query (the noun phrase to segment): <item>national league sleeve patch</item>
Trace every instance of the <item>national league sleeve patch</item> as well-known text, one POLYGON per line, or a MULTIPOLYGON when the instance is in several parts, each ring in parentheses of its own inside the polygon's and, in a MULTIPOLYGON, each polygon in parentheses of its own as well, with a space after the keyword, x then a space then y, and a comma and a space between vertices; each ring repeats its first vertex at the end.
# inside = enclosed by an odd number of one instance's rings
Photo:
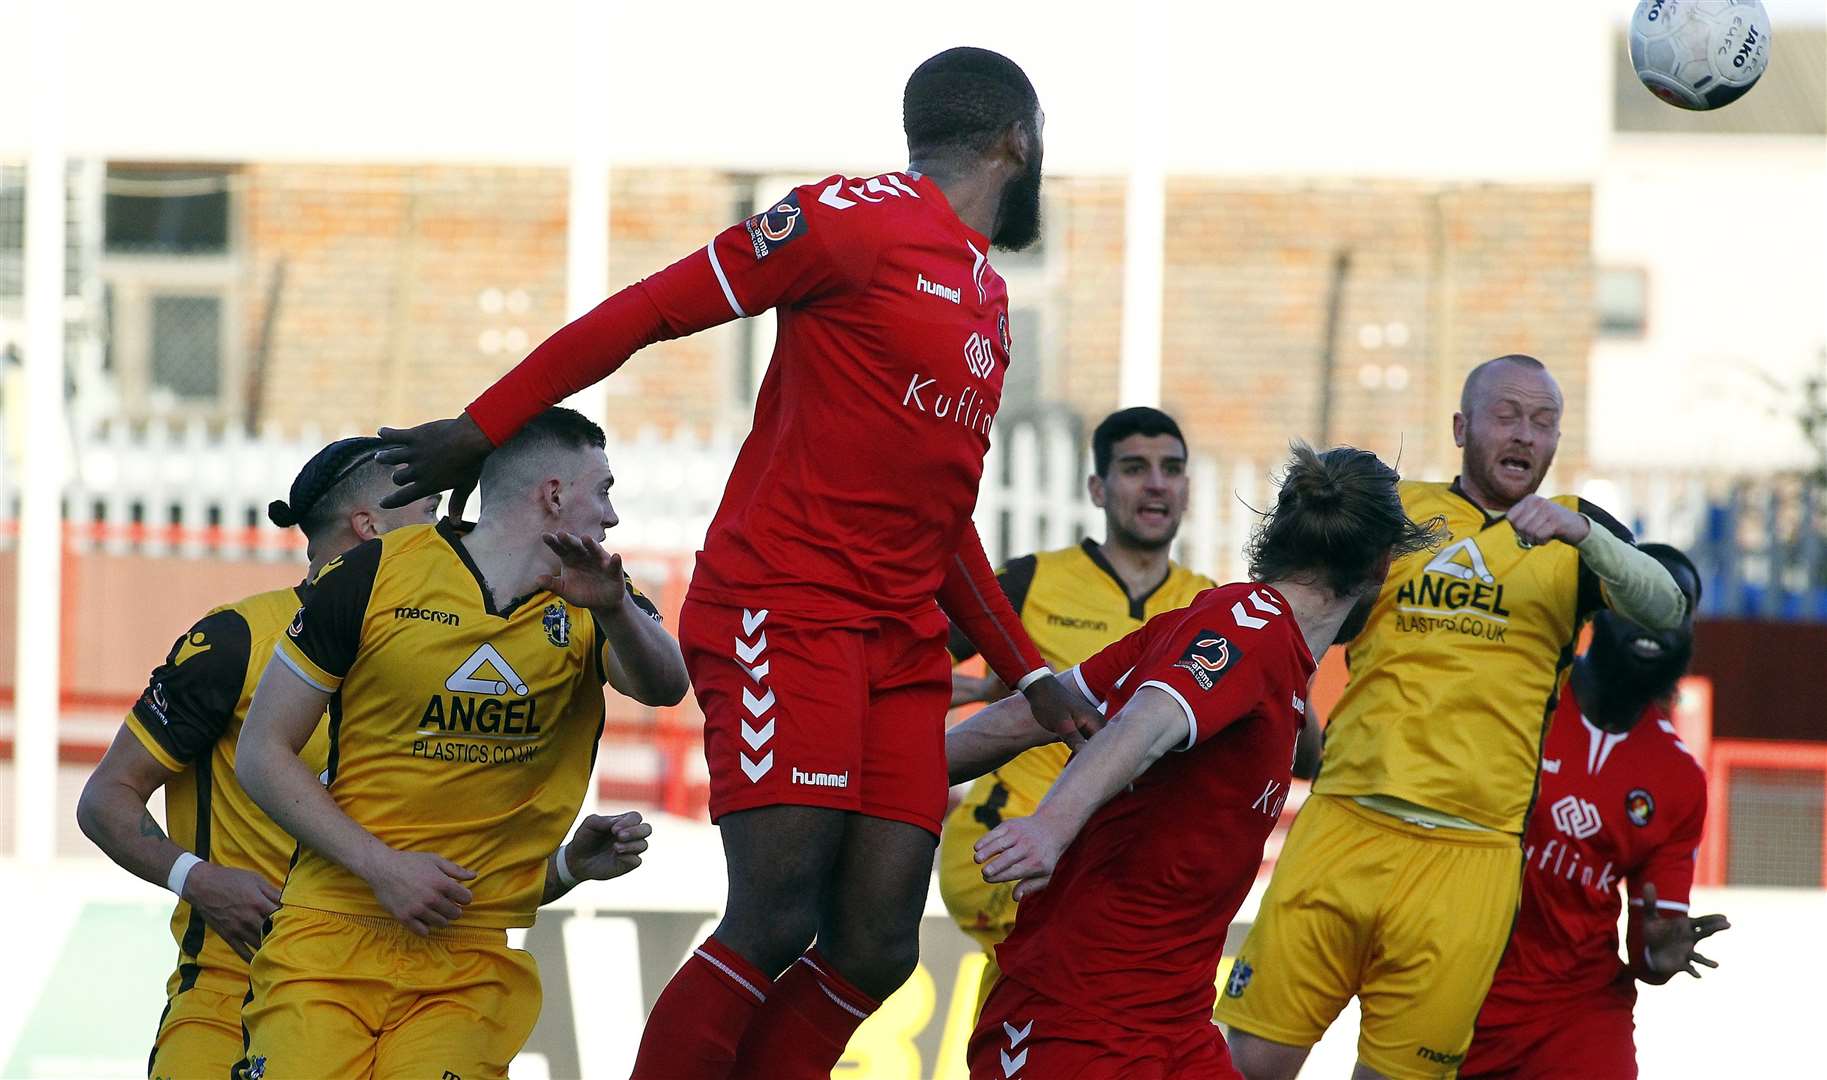
POLYGON ((763 260, 776 249, 782 247, 807 231, 807 223, 799 201, 799 193, 795 189, 768 209, 748 219, 744 223, 757 261, 763 260))
POLYGON ((1210 630, 1201 630, 1192 640, 1183 654, 1172 666, 1187 670, 1202 690, 1210 691, 1219 679, 1242 655, 1238 647, 1222 635, 1210 630))

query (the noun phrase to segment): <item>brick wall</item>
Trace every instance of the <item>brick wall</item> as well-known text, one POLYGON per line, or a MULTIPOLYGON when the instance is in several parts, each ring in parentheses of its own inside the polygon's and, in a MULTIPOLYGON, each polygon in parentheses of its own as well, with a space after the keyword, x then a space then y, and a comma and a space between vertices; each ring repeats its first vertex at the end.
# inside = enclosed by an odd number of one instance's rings
MULTIPOLYGON (((1168 189, 1163 395, 1196 442, 1233 460, 1279 461, 1291 436, 1319 439, 1322 384, 1332 391, 1330 438, 1401 456, 1410 469, 1451 468, 1450 418, 1464 371, 1479 360, 1508 351, 1532 352, 1551 365, 1568 396, 1561 461, 1576 468, 1584 458, 1585 390, 1591 321, 1590 192, 1585 186, 1446 186, 1394 182, 1306 185, 1180 179, 1168 189), (1347 254, 1333 372, 1321 373, 1329 289, 1339 253, 1347 254)), ((286 425, 405 422, 451 413, 563 321, 567 176, 562 169, 471 167, 339 167, 266 164, 247 168, 242 216, 246 255, 249 356, 266 355, 265 417, 286 425), (268 326, 265 303, 276 279, 278 306, 268 326)), ((1116 405, 1122 305, 1123 183, 1119 178, 1055 178, 1049 181, 1052 257, 1044 303, 1054 321, 1047 391, 1092 421, 1116 405)), ((706 170, 617 170, 611 189, 610 279, 615 288, 684 256, 740 214, 751 193, 744 179, 706 170)), ((606 386, 605 413, 616 429, 739 426, 747 421, 738 386, 743 332, 733 327, 645 350, 606 386)))
MULTIPOLYGON (((1532 352, 1551 366, 1569 398, 1560 461, 1577 467, 1584 457, 1586 367, 1591 335, 1590 192, 1586 187, 1440 187, 1416 184, 1280 187, 1187 179, 1168 185, 1162 397, 1197 443, 1230 459, 1278 462, 1290 437, 1321 439, 1321 386, 1332 390, 1330 439, 1369 447, 1412 468, 1453 468, 1450 422, 1464 373, 1475 362, 1506 352, 1532 352), (1340 301, 1338 343, 1330 381, 1322 372, 1329 292, 1339 253, 1348 255, 1340 301)), ((1066 300, 1060 357, 1066 401, 1091 419, 1115 407, 1121 314, 1122 182, 1063 182, 1051 188, 1055 217, 1063 218, 1066 300)))
MULTIPOLYGON (((365 428, 450 415, 564 321, 568 177, 563 169, 437 166, 388 168, 261 164, 245 169, 241 217, 248 286, 245 292, 248 363, 265 365, 260 418, 291 428, 311 424, 365 428)), ((610 282, 616 288, 685 254, 733 218, 736 184, 718 173, 648 170, 613 175, 610 282)), ((644 424, 709 426, 720 420, 728 332, 645 350, 610 385, 606 412, 611 423, 632 430, 644 424)))

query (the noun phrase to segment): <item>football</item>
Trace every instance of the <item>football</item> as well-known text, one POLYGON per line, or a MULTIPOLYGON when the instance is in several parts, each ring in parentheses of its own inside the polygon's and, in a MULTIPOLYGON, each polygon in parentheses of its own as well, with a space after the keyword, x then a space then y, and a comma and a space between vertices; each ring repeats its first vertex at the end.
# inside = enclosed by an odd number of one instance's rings
POLYGON ((1641 0, 1634 11, 1628 34, 1630 57, 1639 79, 1652 93, 1670 104, 1689 110, 1709 110, 1726 106, 1749 91, 1766 69, 1771 35, 1769 18, 1760 0, 1641 0))

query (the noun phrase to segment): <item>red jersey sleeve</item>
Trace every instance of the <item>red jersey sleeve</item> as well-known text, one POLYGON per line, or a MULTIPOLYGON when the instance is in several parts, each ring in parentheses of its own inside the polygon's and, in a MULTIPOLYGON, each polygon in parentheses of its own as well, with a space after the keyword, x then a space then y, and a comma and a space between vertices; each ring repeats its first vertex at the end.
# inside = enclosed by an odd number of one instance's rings
POLYGON ((1654 884, 1662 917, 1686 917, 1707 808, 1705 784, 1697 784, 1688 799, 1690 808, 1665 841, 1652 850, 1642 864, 1628 875, 1630 914, 1626 937, 1630 970, 1638 979, 1653 983, 1666 982, 1674 973, 1651 973, 1645 960, 1641 927, 1644 914, 1642 892, 1644 884, 1654 884))
POLYGON ((1050 671, 1027 632, 991 566, 974 525, 968 525, 959 547, 950 563, 936 598, 944 612, 981 655, 998 678, 1014 690, 1025 690, 1029 684, 1050 671))
POLYGON ((1151 632, 1152 621, 1109 645, 1070 670, 1069 675, 1077 689, 1102 711, 1113 693, 1128 682, 1128 678, 1145 652, 1150 641, 1159 634, 1158 628, 1151 632))
POLYGON ((1246 643, 1226 618, 1187 619, 1175 634, 1161 643, 1164 647, 1151 650, 1133 676, 1139 689, 1149 685, 1163 690, 1176 700, 1185 715, 1188 726, 1187 740, 1177 749, 1189 750, 1255 710, 1265 696, 1264 657, 1278 642, 1276 637, 1258 634, 1246 643))
POLYGON ((866 229, 831 214, 817 215, 802 200, 815 205, 823 184, 795 188, 766 211, 727 228, 702 249, 624 289, 552 335, 472 403, 466 411, 493 443, 500 445, 536 414, 613 373, 642 347, 683 336, 773 308, 807 302, 868 283, 878 251, 866 229))

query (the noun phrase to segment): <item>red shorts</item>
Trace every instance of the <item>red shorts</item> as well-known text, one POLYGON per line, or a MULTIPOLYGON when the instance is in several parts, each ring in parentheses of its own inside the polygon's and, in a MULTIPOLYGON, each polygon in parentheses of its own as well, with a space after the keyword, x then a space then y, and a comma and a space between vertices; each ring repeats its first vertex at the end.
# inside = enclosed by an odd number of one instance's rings
POLYGON ((1069 1007, 1005 977, 998 981, 987 999, 967 1050, 971 1080, 1020 1080, 1024 1077, 1054 1080, 1243 1080, 1231 1061, 1219 1027, 1203 1019, 1178 1032, 1142 1032, 1120 1027, 1069 1007))
POLYGON ((748 610, 687 598, 680 613, 679 638, 693 689, 705 717, 705 751, 710 777, 710 810, 713 821, 731 812, 771 805, 823 806, 911 824, 939 834, 948 790, 944 743, 945 717, 950 701, 950 658, 944 647, 949 623, 938 609, 914 621, 886 619, 863 626, 831 626, 795 622, 783 610, 748 610))
POLYGON ((1545 1080, 1575 1076, 1603 1077, 1607 1080, 1634 1080, 1638 1076, 1634 1048, 1634 1023, 1630 1000, 1616 1000, 1608 993, 1561 1006, 1529 1011, 1525 1019, 1517 1009, 1514 1022, 1492 1022, 1512 1019, 1512 1015, 1493 1017, 1489 1008, 1481 1014, 1468 1053, 1458 1073, 1461 1080, 1545 1080))

